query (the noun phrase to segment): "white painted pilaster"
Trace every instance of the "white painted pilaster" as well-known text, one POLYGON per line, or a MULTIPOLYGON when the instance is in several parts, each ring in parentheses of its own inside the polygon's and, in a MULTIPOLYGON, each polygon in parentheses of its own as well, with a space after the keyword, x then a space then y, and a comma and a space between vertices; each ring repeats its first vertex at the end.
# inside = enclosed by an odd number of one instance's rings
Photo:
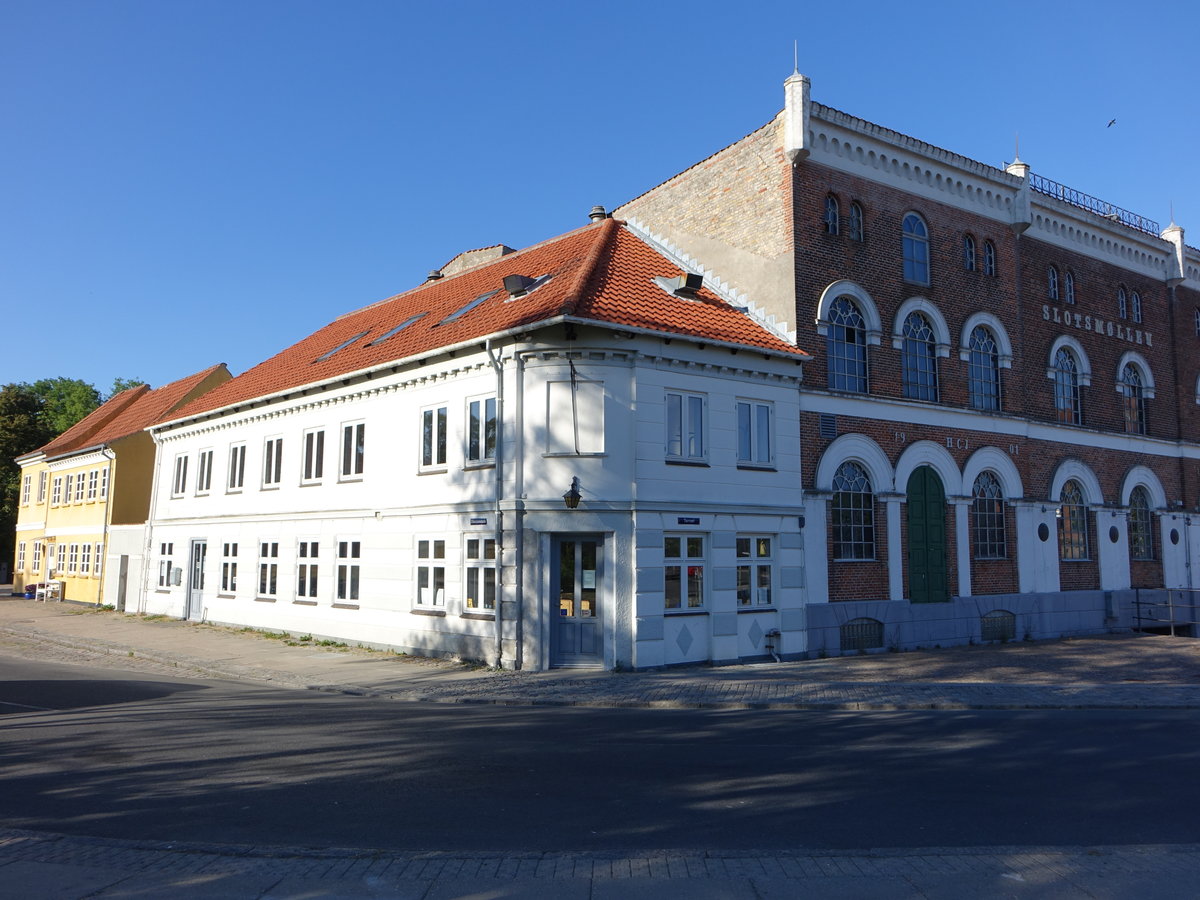
POLYGON ((883 496, 886 506, 886 516, 888 559, 889 600, 904 600, 903 567, 904 563, 901 530, 902 495, 894 494, 883 496))

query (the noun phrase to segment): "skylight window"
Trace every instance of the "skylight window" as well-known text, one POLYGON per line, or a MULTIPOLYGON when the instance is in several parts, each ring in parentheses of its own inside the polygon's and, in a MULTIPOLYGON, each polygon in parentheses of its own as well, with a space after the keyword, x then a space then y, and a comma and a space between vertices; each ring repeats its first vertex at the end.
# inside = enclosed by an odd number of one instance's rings
POLYGON ((368 332, 364 331, 355 335, 319 357, 314 362, 325 361, 365 336, 368 332))
POLYGON ((485 301, 500 292, 494 289, 475 298, 459 309, 438 323, 439 325, 452 323, 485 301))
POLYGON ((412 316, 379 337, 369 342, 366 346, 373 346, 384 342, 424 317, 427 313, 423 312, 412 316))

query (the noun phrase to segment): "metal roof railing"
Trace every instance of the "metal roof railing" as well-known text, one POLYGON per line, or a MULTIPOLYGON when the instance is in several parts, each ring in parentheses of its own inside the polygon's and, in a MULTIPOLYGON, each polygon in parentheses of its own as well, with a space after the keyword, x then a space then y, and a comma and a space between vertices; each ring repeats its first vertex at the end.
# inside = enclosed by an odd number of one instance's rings
POLYGON ((1028 177, 1033 190, 1077 207, 1088 210, 1115 222, 1156 237, 1161 236, 1161 228, 1158 222, 1129 211, 1031 172, 1028 177))

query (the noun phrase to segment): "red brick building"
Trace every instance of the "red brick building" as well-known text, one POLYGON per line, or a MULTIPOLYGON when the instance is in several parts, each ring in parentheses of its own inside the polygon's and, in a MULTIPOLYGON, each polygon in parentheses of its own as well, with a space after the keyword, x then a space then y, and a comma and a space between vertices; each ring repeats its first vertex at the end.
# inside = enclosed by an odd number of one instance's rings
MULTIPOLYGON (((1163 599, 1165 588, 1196 589, 1191 561, 1200 554, 1200 250, 1186 246, 1182 227, 1159 224, 1037 175, 1021 160, 996 168, 813 102, 807 79, 796 73, 785 82, 786 109, 765 126, 616 210, 615 214, 741 295, 750 311, 782 323, 814 358, 806 367, 801 399, 808 654, 872 646, 909 647, 1005 637, 1056 637, 1131 625, 1139 601, 1163 599)), ((1180 622, 1196 617, 1176 609, 1180 622)))

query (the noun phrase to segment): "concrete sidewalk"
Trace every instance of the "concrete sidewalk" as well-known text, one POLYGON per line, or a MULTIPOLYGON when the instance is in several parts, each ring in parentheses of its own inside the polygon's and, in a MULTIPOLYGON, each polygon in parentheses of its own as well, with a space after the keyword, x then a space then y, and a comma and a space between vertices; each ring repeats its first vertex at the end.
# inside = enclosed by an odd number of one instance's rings
POLYGON ((10 652, 33 651, 43 658, 48 648, 59 648, 69 659, 81 654, 90 661, 135 668, 146 662, 171 668, 176 674, 249 681, 283 687, 429 702, 623 707, 820 709, 825 710, 1117 708, 1200 708, 1200 640, 1123 634, 1050 642, 972 647, 799 662, 687 668, 630 673, 566 669, 542 673, 501 671, 342 646, 325 646, 305 636, 269 637, 263 633, 162 618, 133 616, 58 603, 43 603, 0 595, 0 635, 10 652))

